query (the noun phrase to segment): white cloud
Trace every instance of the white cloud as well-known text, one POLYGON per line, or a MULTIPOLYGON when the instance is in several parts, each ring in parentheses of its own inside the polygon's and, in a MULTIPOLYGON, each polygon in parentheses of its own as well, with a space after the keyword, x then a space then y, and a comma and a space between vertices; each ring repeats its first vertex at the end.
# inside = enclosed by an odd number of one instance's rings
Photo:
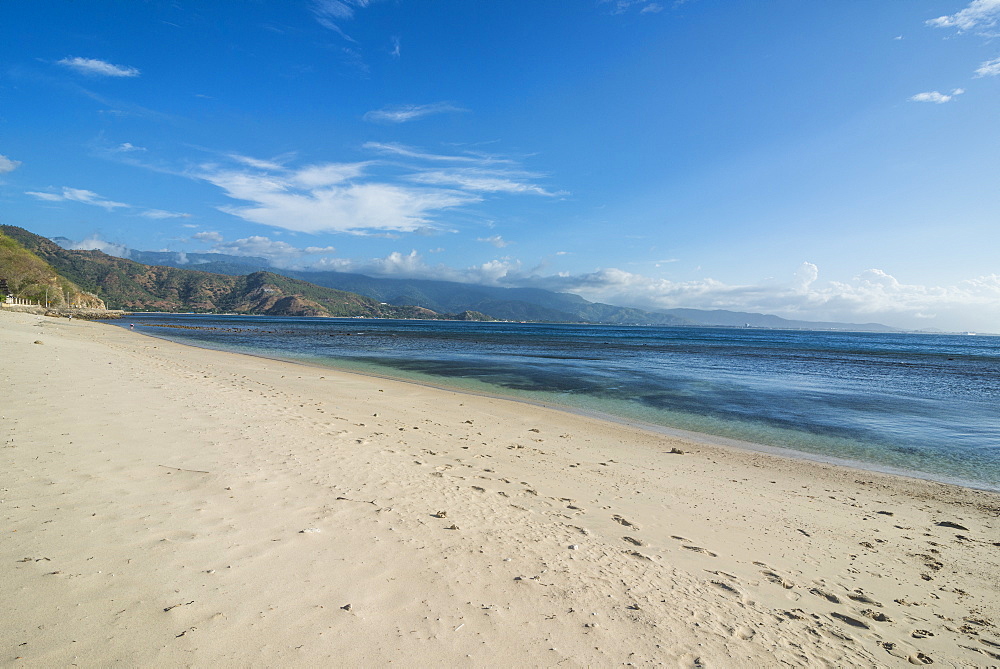
POLYGON ((361 162, 359 163, 332 163, 307 166, 295 172, 292 178, 298 185, 308 188, 331 186, 345 182, 362 176, 370 163, 361 162))
POLYGON ((175 212, 157 209, 147 209, 139 214, 144 217, 158 220, 176 218, 190 218, 191 214, 187 213, 175 212))
POLYGON ((357 42, 340 28, 340 23, 350 20, 354 17, 355 9, 367 7, 373 0, 312 0, 311 10, 318 23, 324 27, 336 33, 350 42, 357 42))
POLYGON ((42 192, 28 191, 25 193, 39 199, 47 201, 72 201, 101 207, 110 211, 117 208, 129 208, 130 205, 123 203, 105 199, 93 191, 82 189, 63 187, 59 193, 50 193, 42 192))
POLYGON ((130 257, 130 249, 122 244, 117 244, 103 240, 96 235, 93 235, 79 242, 66 243, 65 248, 72 250, 98 250, 115 257, 126 258, 130 257))
POLYGON ((113 151, 125 153, 132 152, 144 152, 148 150, 144 147, 136 146, 128 142, 125 142, 116 147, 113 151))
POLYGON ((923 92, 915 95, 908 99, 911 101, 918 102, 931 102, 941 104, 951 101, 954 97, 965 93, 964 89, 958 88, 948 95, 935 91, 923 92))
POLYGON ((731 285, 710 278, 688 281, 674 281, 649 277, 614 268, 602 269, 588 274, 539 277, 509 276, 505 283, 534 286, 577 293, 590 300, 653 310, 682 307, 704 309, 724 309, 774 314, 787 318, 816 321, 879 322, 906 328, 936 327, 947 330, 974 330, 1000 332, 1000 275, 994 274, 963 281, 951 286, 929 286, 903 283, 880 268, 865 270, 848 281, 820 281, 817 265, 804 262, 786 283, 731 285))
POLYGON ((313 5, 313 12, 320 16, 341 19, 348 19, 353 17, 354 11, 351 5, 357 3, 344 2, 337 0, 314 0, 313 5))
POLYGON ((1000 75, 1000 57, 983 62, 979 68, 975 72, 977 77, 992 76, 1000 75))
POLYGON ((284 169, 284 164, 273 160, 264 160, 246 156, 239 154, 231 153, 226 156, 235 161, 254 168, 265 170, 280 170, 284 169))
MULTIPOLYGON (((343 232, 357 234, 386 234, 393 232, 429 233, 440 227, 435 221, 443 211, 482 201, 481 192, 509 194, 552 194, 527 180, 537 175, 514 169, 448 168, 425 171, 396 163, 377 161, 314 164, 299 168, 290 168, 278 163, 232 154, 231 158, 242 166, 205 165, 187 175, 214 184, 239 204, 219 206, 220 210, 252 222, 302 232, 343 232), (377 169, 394 173, 380 176, 372 173, 377 169), (412 169, 410 174, 398 172, 412 169)), ((483 163, 496 163, 499 159, 427 154, 396 145, 370 143, 365 147, 408 158, 483 163)))
MULTIPOLYGON (((310 265, 308 269, 353 272, 374 276, 406 277, 411 278, 443 280, 477 284, 498 285, 505 279, 520 272, 521 264, 516 260, 498 259, 461 269, 452 268, 442 264, 428 265, 417 251, 412 250, 408 253, 393 252, 384 257, 364 260, 343 258, 325 258, 310 265)), ((439 248, 428 252, 437 253, 444 250, 439 248)))
POLYGON ((399 37, 392 37, 391 40, 393 47, 391 51, 390 50, 390 55, 396 58, 399 58, 401 54, 401 43, 399 37))
POLYGON ((278 267, 285 266, 305 256, 335 253, 335 247, 315 247, 297 248, 285 242, 273 240, 264 236, 253 236, 228 242, 223 241, 218 233, 200 233, 193 236, 204 241, 210 241, 219 238, 212 251, 231 255, 264 257, 268 259, 278 267))
POLYGON ((0 154, 0 174, 12 172, 23 163, 20 161, 13 160, 4 155, 0 154))
POLYGON ((202 232, 196 233, 191 236, 196 240, 208 243, 219 243, 224 241, 224 237, 219 232, 211 231, 206 231, 202 232))
POLYGON ((485 238, 478 238, 477 241, 482 242, 488 243, 498 248, 503 248, 510 245, 512 243, 505 240, 499 235, 495 235, 485 238))
POLYGON ((391 154, 409 158, 431 161, 438 161, 472 163, 505 162, 511 162, 507 160, 496 160, 472 156, 463 156, 434 154, 425 152, 403 145, 395 143, 366 142, 363 148, 383 153, 391 154))
POLYGON ((633 8, 639 8, 640 13, 658 13, 663 10, 663 6, 658 3, 647 0, 602 0, 602 2, 611 4, 613 13, 618 14, 623 13, 633 8))
POLYGON ((349 182, 318 186, 306 186, 302 182, 313 183, 317 173, 315 165, 305 178, 300 173, 263 174, 208 168, 202 170, 199 177, 221 188, 229 198, 250 203, 242 206, 222 206, 221 210, 249 221, 275 227, 304 232, 359 232, 367 230, 411 231, 431 223, 431 216, 442 210, 475 202, 478 198, 455 191, 439 189, 421 189, 376 182, 358 183, 349 182))
POLYGON ((133 67, 115 65, 101 60, 77 57, 68 57, 62 59, 57 62, 78 72, 88 75, 96 76, 119 77, 136 77, 140 75, 140 70, 133 67))
POLYGON ((460 163, 463 167, 448 167, 431 169, 419 168, 406 177, 408 181, 425 185, 455 187, 468 192, 483 193, 530 194, 553 196, 564 194, 551 192, 533 182, 543 176, 515 168, 512 159, 490 155, 451 155, 430 153, 400 144, 369 142, 364 145, 366 149, 412 159, 437 163, 460 163))
POLYGON ((814 263, 804 262, 794 274, 793 287, 798 293, 803 293, 807 292, 812 284, 818 279, 819 273, 818 267, 814 263))
POLYGON ((466 110, 445 102, 425 105, 399 105, 367 112, 364 116, 365 120, 374 122, 391 123, 403 123, 436 114, 455 112, 465 112, 466 110))
POLYGON ((59 194, 31 191, 26 191, 25 194, 30 195, 38 199, 46 201, 62 201, 64 198, 59 194))
POLYGON ((118 209, 124 209, 137 210, 138 215, 155 220, 159 220, 175 218, 190 218, 192 214, 186 213, 169 211, 160 209, 144 209, 128 204, 107 199, 90 190, 66 187, 62 187, 59 192, 49 192, 27 191, 25 193, 43 201, 58 202, 64 201, 81 203, 100 207, 110 211, 118 209))
POLYGON ((480 192, 498 192, 523 194, 527 193, 548 196, 557 195, 535 184, 526 182, 525 178, 536 178, 540 175, 510 170, 489 170, 478 168, 451 168, 453 169, 423 171, 409 176, 410 180, 418 183, 453 186, 469 191, 480 192))
POLYGON ((969 30, 982 26, 994 26, 1000 13, 1000 0, 973 0, 967 7, 951 15, 947 15, 926 21, 928 25, 935 27, 955 27, 961 30, 969 30))

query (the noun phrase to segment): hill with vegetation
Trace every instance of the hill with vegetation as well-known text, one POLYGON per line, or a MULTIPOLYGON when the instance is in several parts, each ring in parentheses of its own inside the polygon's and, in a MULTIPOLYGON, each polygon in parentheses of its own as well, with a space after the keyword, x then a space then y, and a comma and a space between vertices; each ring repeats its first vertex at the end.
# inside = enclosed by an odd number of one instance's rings
MULTIPOLYGON (((79 287, 99 297, 111 308, 133 311, 148 311, 234 313, 298 316, 375 317, 394 318, 440 318, 449 317, 421 307, 388 305, 357 294, 318 286, 304 281, 264 271, 254 272, 244 276, 225 275, 173 267, 145 265, 131 260, 110 256, 100 251, 67 250, 50 240, 14 226, 0 226, 9 260, 0 264, 0 278, 7 274, 19 288, 26 279, 21 278, 31 267, 38 278, 47 267, 53 281, 79 287)), ((461 314, 462 319, 486 319, 480 314, 461 314)))
POLYGON ((72 307, 95 309, 102 309, 106 306, 99 297, 82 289, 79 285, 61 275, 53 266, 27 249, 15 239, 5 234, 6 226, 1 226, 0 231, 0 300, 5 299, 7 295, 44 306, 49 306, 57 308, 72 307))

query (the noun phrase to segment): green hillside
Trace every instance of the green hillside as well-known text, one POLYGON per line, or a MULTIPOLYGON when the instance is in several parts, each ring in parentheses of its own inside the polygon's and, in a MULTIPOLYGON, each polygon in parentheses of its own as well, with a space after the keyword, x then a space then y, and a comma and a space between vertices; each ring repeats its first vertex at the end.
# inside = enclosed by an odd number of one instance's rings
POLYGON ((63 276, 47 262, 27 249, 14 238, 5 234, 7 226, 0 226, 0 299, 5 299, 8 294, 24 300, 55 307, 76 306, 90 308, 103 308, 104 304, 96 295, 87 293, 76 284, 63 276))
POLYGON ((69 286, 78 286, 97 295, 111 308, 132 311, 212 312, 302 316, 378 317, 393 318, 441 318, 445 317, 422 307, 388 305, 356 294, 323 287, 269 272, 257 272, 244 276, 232 276, 172 267, 144 265, 130 260, 109 256, 99 251, 80 251, 66 250, 49 240, 14 226, 0 226, 8 250, 2 270, 21 292, 37 293, 37 288, 24 288, 29 279, 44 290, 42 278, 69 286))

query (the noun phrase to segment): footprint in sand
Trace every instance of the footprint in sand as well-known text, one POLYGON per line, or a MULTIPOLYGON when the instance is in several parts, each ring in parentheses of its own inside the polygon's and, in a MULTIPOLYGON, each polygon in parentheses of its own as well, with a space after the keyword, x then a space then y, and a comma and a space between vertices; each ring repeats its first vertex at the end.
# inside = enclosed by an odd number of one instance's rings
POLYGON ((891 623, 893 621, 883 613, 872 609, 866 609, 861 612, 861 614, 877 622, 887 622, 891 623))
POLYGON ((729 593, 737 595, 742 595, 738 589, 731 585, 722 581, 714 580, 710 582, 715 586, 729 593))
POLYGON ((830 602, 836 604, 840 604, 841 602, 840 598, 833 594, 820 589, 815 587, 814 587, 809 590, 810 593, 820 597, 824 598, 830 602))
POLYGON ((618 523, 624 526, 629 527, 636 530, 640 530, 639 526, 618 515, 614 515, 613 520, 618 523))
POLYGON ((629 536, 625 536, 621 538, 626 542, 636 546, 643 546, 643 542, 640 540, 629 536))
POLYGON ((831 616, 838 620, 854 627, 865 629, 871 629, 869 625, 857 619, 834 611, 831 616))
POLYGON ((874 600, 859 590, 855 590, 855 593, 849 593, 848 596, 851 600, 880 607, 882 606, 882 604, 874 600))
POLYGON ((761 573, 771 582, 780 585, 785 589, 791 589, 795 587, 793 583, 787 580, 778 574, 772 571, 762 571, 761 573))
POLYGON ((711 557, 717 557, 717 554, 706 549, 701 547, 690 545, 683 545, 683 548, 689 550, 707 555, 711 557))

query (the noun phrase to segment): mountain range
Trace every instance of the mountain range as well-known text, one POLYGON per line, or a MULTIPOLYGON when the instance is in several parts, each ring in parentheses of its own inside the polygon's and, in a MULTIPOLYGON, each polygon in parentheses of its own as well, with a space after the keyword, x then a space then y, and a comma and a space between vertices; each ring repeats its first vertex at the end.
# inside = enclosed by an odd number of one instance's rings
POLYGON ((129 310, 264 313, 275 315, 307 315, 529 321, 688 326, 756 327, 786 329, 819 329, 887 332, 895 329, 876 323, 862 324, 792 320, 765 314, 719 310, 677 309, 650 311, 592 302, 573 294, 523 287, 502 287, 423 279, 384 278, 344 272, 293 270, 274 267, 266 258, 209 253, 188 253, 123 250, 124 259, 95 251, 69 250, 70 240, 58 237, 49 240, 13 226, 0 226, 0 232, 51 265, 59 275, 106 301, 110 307, 129 310))
POLYGON ((690 326, 753 327, 780 329, 841 330, 890 332, 898 329, 876 323, 821 322, 789 319, 761 313, 680 308, 650 311, 591 302, 577 295, 534 288, 512 288, 436 280, 384 278, 344 272, 275 269, 266 258, 209 253, 204 254, 129 250, 129 257, 143 263, 187 267, 225 274, 241 274, 254 271, 267 270, 327 287, 353 292, 395 305, 419 305, 438 312, 478 311, 502 320, 523 320, 690 326))

